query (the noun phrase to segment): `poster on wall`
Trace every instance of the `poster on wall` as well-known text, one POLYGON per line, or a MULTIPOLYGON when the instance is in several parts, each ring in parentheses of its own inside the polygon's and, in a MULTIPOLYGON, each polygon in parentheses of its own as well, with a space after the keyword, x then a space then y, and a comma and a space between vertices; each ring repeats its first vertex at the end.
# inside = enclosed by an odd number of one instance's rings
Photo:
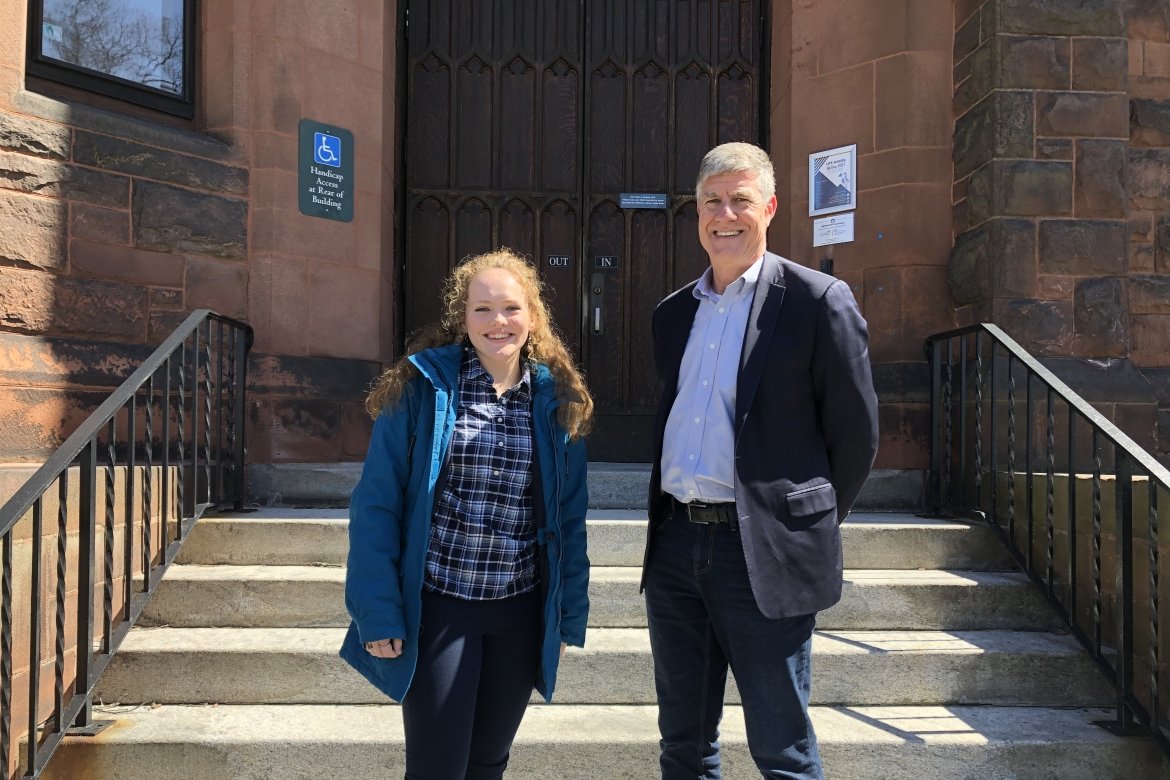
POLYGON ((809 155, 809 216, 817 216, 855 209, 857 204, 856 159, 856 143, 815 153, 809 155))

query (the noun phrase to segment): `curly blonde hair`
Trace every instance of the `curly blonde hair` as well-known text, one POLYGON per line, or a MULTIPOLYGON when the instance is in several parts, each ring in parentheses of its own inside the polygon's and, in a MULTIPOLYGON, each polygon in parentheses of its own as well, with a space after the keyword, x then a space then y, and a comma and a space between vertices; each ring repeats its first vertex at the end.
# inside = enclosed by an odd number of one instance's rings
POLYGON ((406 355, 391 365, 374 383, 365 403, 366 411, 375 418, 386 408, 399 400, 407 383, 420 372, 407 358, 426 349, 465 341, 466 335, 466 311, 468 290, 472 279, 480 272, 489 269, 501 269, 510 273, 523 289, 531 316, 530 332, 520 357, 547 366, 555 382, 557 397, 560 401, 558 416, 560 423, 573 440, 579 439, 588 433, 592 423, 593 401, 583 379, 567 349, 553 328, 547 305, 543 297, 543 285, 534 267, 509 248, 471 257, 454 269, 444 282, 442 295, 443 312, 439 321, 423 329, 407 345, 406 355))

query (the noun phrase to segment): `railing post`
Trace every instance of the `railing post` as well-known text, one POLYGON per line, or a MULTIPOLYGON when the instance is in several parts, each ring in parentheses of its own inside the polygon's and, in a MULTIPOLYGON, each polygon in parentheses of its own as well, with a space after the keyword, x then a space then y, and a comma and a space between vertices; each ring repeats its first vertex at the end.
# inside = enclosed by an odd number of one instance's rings
POLYGON ((967 444, 968 362, 968 337, 964 335, 959 337, 959 408, 958 417, 959 431, 958 506, 967 509, 967 444))
POLYGON ((984 449, 984 430, 983 426, 984 406, 983 332, 979 329, 974 335, 975 369, 975 383, 974 434, 975 446, 974 487, 975 493, 974 504, 984 512, 985 521, 990 510, 984 499, 983 453, 984 449))
POLYGON ((162 364, 164 373, 162 399, 160 407, 163 420, 161 444, 162 451, 160 508, 161 524, 161 549, 167 550, 170 542, 169 526, 171 510, 174 506, 171 502, 170 457, 170 403, 172 372, 171 360, 169 355, 162 364))
POLYGON ((942 391, 941 384, 941 339, 928 342, 927 350, 931 373, 930 394, 930 416, 931 424, 930 469, 928 484, 928 505, 932 513, 937 516, 942 513, 941 498, 942 449, 941 438, 941 423, 940 418, 941 410, 940 395, 942 391))
POLYGON ((246 483, 245 465, 246 451, 246 407, 245 403, 247 359, 250 346, 247 329, 238 327, 233 331, 236 342, 234 357, 236 363, 234 375, 235 383, 233 390, 235 400, 233 412, 234 416, 235 435, 233 457, 233 495, 235 509, 242 510, 244 506, 246 483))
POLYGON ((990 399, 989 406, 989 475, 990 509, 989 520, 996 525, 999 525, 998 504, 998 458, 997 433, 998 433, 996 349, 997 343, 995 339, 990 339, 989 376, 990 399))
MULTIPOLYGON (((73 696, 87 697, 91 675, 92 653, 95 555, 96 539, 96 515, 97 441, 95 436, 82 450, 80 455, 79 516, 79 536, 78 611, 76 645, 76 673, 73 696)), ((90 725, 91 707, 88 699, 72 725, 84 728, 90 725)))
POLYGON ((223 506, 225 494, 223 468, 223 407, 225 393, 223 383, 223 366, 225 354, 225 324, 221 321, 217 321, 215 332, 216 347, 214 351, 215 379, 214 408, 214 421, 213 426, 215 434, 213 480, 216 505, 223 506))
POLYGON ((13 638, 12 625, 13 621, 12 556, 12 532, 0 534, 0 771, 7 772, 10 764, 10 751, 12 728, 12 700, 13 638))
POLYGON ((1078 473, 1076 467, 1076 412, 1069 404, 1068 413, 1068 477, 1067 494, 1069 521, 1068 532, 1070 541, 1068 546, 1069 558, 1069 608, 1067 612, 1071 617, 1071 623, 1076 626, 1078 611, 1077 536, 1077 491, 1078 473))
MULTIPOLYGON (((34 635, 29 644, 28 707, 28 736, 26 740, 26 763, 32 773, 36 771, 38 756, 38 740, 41 657, 41 643, 38 636, 34 635)), ((43 498, 38 497, 33 504, 32 530, 30 616, 30 626, 41 626, 42 573, 43 498)))
POLYGON ((135 392, 129 399, 126 406, 127 412, 127 457, 125 477, 125 523, 123 557, 124 564, 123 589, 123 614, 128 614, 133 600, 135 535, 133 519, 135 510, 135 474, 137 470, 136 451, 137 444, 136 429, 137 407, 137 393, 135 392))
POLYGON ((1148 526, 1148 570, 1149 574, 1148 635, 1148 653, 1150 703, 1148 708, 1151 718, 1151 723, 1157 728, 1161 708, 1160 683, 1162 678, 1160 641, 1161 641, 1159 608, 1160 610, 1160 555, 1159 550, 1158 485, 1152 475, 1148 475, 1148 494, 1147 498, 1148 526))
POLYGON ((1133 608, 1132 467, 1122 446, 1115 446, 1115 502, 1117 543, 1116 596, 1119 601, 1119 613, 1117 645, 1118 727, 1123 733, 1133 729, 1133 716, 1126 702, 1133 694, 1134 628, 1134 612, 1133 608))
POLYGON ((189 517, 194 517, 199 500, 198 492, 199 486, 199 417, 198 413, 199 405, 199 369, 201 349, 200 344, 200 328, 196 327, 192 335, 192 354, 190 384, 191 400, 191 455, 189 471, 187 478, 190 489, 185 497, 184 516, 189 517))
POLYGON ((216 483, 213 478, 212 462, 213 454, 212 408, 213 396, 217 394, 217 388, 213 387, 212 344, 213 339, 212 330, 212 323, 211 319, 205 319, 206 332, 204 338, 204 350, 206 367, 204 377, 204 406, 203 410, 205 450, 204 455, 204 482, 207 495, 206 505, 217 505, 219 497, 215 492, 216 483))
POLYGON ((1029 570, 1033 570, 1034 540, 1034 478, 1033 461, 1035 409, 1034 386, 1031 368, 1026 368, 1025 375, 1026 414, 1025 443, 1025 467, 1026 477, 1025 490, 1026 510, 1025 514, 1026 522, 1026 535, 1027 545, 1025 553, 1025 559, 1029 570))

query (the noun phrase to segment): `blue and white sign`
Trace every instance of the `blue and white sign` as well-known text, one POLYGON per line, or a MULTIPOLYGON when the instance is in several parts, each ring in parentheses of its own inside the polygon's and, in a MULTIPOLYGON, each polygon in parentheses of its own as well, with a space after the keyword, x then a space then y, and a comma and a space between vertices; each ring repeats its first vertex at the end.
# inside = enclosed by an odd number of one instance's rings
POLYGON ((340 137, 317 131, 314 135, 314 162, 336 168, 341 166, 342 144, 340 137))
POLYGON ((670 208, 670 196, 666 193, 645 193, 621 192, 619 203, 621 209, 656 209, 665 210, 670 208))
POLYGON ((298 130, 298 200, 300 212, 305 215, 350 223, 353 218, 355 145, 352 132, 343 128, 302 118, 298 130))
POLYGON ((808 175, 809 189, 809 216, 816 216, 855 209, 857 205, 856 158, 856 144, 810 154, 808 175))

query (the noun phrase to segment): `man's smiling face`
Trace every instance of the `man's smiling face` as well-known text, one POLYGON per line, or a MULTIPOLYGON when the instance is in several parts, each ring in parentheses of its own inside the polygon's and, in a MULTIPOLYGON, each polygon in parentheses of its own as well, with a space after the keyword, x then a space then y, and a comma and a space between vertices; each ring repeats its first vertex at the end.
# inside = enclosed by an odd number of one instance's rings
POLYGON ((699 238, 714 267, 725 272, 737 271, 731 278, 738 276, 763 254, 766 248, 766 231, 776 211, 777 200, 774 194, 766 198, 761 191, 755 174, 748 172, 732 172, 710 176, 698 189, 697 197, 699 238))

